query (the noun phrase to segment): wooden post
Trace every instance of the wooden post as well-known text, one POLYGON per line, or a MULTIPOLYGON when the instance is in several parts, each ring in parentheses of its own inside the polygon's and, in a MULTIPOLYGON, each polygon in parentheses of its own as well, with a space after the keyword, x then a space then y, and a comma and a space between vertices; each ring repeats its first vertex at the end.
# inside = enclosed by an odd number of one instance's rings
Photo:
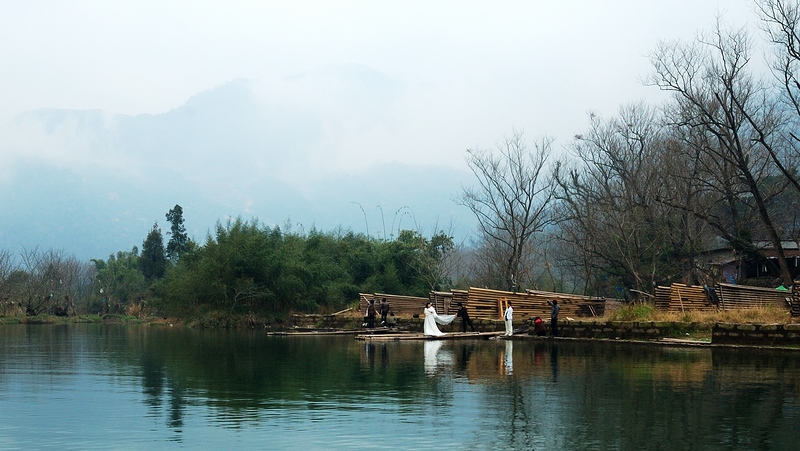
POLYGON ((498 318, 502 320, 504 320, 504 312, 508 305, 508 299, 506 298, 498 298, 497 302, 498 304, 498 318))

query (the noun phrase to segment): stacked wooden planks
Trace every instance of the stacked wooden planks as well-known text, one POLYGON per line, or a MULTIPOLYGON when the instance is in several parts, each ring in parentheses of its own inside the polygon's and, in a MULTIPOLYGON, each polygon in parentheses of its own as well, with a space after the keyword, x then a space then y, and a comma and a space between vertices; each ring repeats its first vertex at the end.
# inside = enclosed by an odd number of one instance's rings
POLYGON ((453 314, 457 310, 455 301, 453 303, 453 293, 449 292, 431 291, 429 294, 429 300, 432 304, 438 313, 445 314, 449 314, 450 310, 454 310, 453 314))
POLYGON ((450 291, 453 293, 453 298, 451 302, 451 308, 448 314, 454 314, 457 312, 458 306, 457 308, 458 303, 462 303, 465 307, 469 305, 469 290, 454 290, 450 291))
POLYGON ((787 299, 791 299, 792 293, 788 291, 767 288, 721 283, 717 285, 717 290, 720 301, 720 308, 724 310, 730 310, 772 306, 781 309, 790 309, 790 304, 787 299))
POLYGON ((655 308, 661 310, 678 312, 693 311, 712 311, 717 308, 710 300, 705 288, 706 287, 673 283, 668 287, 660 286, 656 287, 654 300, 655 308))
POLYGON ((670 294, 671 288, 668 286, 657 286, 655 290, 654 302, 654 306, 657 310, 661 310, 668 311, 670 306, 670 294))
POLYGON ((361 293, 359 301, 359 310, 363 313, 366 311, 369 301, 374 299, 376 308, 378 311, 382 299, 386 297, 391 312, 397 316, 410 317, 416 314, 421 316, 429 298, 376 293, 372 294, 367 294, 361 293))
POLYGON ((669 311, 712 311, 716 309, 709 298, 705 289, 703 286, 689 285, 673 283, 670 287, 669 311))

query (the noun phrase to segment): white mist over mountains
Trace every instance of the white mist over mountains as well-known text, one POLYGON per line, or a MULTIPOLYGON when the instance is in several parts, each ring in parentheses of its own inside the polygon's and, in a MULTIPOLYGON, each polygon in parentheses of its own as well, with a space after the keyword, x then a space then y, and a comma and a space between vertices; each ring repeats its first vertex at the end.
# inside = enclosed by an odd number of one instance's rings
POLYGON ((130 116, 97 110, 40 109, 20 114, 0 127, 0 249, 59 249, 81 258, 99 258, 140 245, 155 221, 166 235, 169 228, 164 215, 176 204, 182 205, 188 233, 201 243, 216 224, 230 218, 257 219, 269 226, 291 227, 296 231, 345 229, 389 240, 401 229, 416 229, 428 235, 441 228, 464 240, 474 230, 474 217, 453 201, 463 186, 474 181, 464 162, 465 149, 474 143, 475 136, 463 136, 464 142, 447 142, 453 131, 431 134, 438 124, 431 110, 419 108, 427 88, 405 86, 367 68, 355 64, 329 67, 271 82, 238 79, 195 95, 184 104, 163 114, 130 116))

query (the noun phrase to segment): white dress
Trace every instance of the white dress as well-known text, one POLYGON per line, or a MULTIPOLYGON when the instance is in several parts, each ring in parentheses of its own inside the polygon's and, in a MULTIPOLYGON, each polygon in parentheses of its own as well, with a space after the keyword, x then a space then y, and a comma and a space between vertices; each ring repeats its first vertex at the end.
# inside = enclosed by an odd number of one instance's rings
POLYGON ((455 319, 455 315, 438 315, 432 306, 424 309, 425 318, 424 321, 424 335, 429 336, 440 336, 446 335, 437 328, 437 323, 445 325, 450 323, 455 319))

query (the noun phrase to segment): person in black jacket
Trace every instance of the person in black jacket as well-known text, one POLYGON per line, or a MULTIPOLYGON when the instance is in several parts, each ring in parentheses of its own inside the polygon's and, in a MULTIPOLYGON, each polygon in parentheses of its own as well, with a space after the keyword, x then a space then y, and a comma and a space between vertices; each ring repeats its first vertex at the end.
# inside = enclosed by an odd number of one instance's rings
POLYGON ((457 305, 460 308, 457 312, 456 316, 462 318, 462 333, 466 333, 467 329, 467 325, 469 325, 472 331, 472 332, 476 332, 474 326, 470 318, 466 308, 460 301, 457 305))
POLYGON ((367 310, 367 328, 375 328, 375 321, 377 313, 374 303, 374 299, 369 301, 369 304, 367 310))
POLYGON ((551 311, 551 336, 558 336, 559 332, 558 329, 558 316, 560 311, 560 307, 557 299, 547 300, 548 305, 552 306, 551 311))
POLYGON ((389 303, 388 303, 386 298, 384 297, 381 302, 380 305, 379 309, 381 317, 381 325, 385 326, 386 328, 387 317, 389 313, 389 303))

